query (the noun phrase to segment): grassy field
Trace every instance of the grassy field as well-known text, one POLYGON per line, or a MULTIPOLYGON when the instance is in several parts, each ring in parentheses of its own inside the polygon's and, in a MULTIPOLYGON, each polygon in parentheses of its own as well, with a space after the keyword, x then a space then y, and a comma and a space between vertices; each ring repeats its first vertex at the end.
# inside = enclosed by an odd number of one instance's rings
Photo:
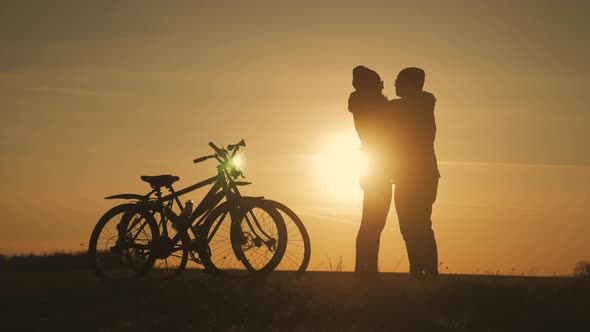
POLYGON ((368 283, 356 280, 351 273, 337 272, 309 272, 299 280, 290 275, 277 273, 262 281, 244 280, 216 280, 197 271, 188 271, 179 279, 172 282, 158 282, 149 278, 135 283, 116 287, 100 283, 89 271, 72 272, 0 272, 2 330, 151 331, 161 330, 202 331, 273 331, 277 330, 296 331, 519 331, 590 331, 590 281, 571 278, 442 275, 438 281, 430 282, 408 280, 407 274, 382 274, 379 280, 368 283))

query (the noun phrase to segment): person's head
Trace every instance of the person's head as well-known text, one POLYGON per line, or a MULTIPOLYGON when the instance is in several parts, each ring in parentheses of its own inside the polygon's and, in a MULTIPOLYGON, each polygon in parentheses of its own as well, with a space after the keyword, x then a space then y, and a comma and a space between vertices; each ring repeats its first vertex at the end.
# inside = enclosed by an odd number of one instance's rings
POLYGON ((414 95, 422 91, 423 89, 425 78, 425 73, 422 69, 414 67, 410 67, 404 69, 400 71, 395 82, 396 95, 403 98, 409 96, 414 95))
POLYGON ((364 66, 360 65, 353 69, 353 79, 352 84, 354 88, 358 91, 377 91, 379 92, 383 90, 383 82, 377 72, 374 71, 364 66))

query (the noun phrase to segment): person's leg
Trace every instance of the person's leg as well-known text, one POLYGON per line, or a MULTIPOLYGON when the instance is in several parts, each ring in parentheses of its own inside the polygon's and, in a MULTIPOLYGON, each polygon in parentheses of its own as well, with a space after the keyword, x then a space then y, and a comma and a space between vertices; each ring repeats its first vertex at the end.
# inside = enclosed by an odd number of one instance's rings
POLYGON ((388 179, 384 179, 376 190, 378 195, 375 199, 373 218, 374 218, 372 225, 369 230, 369 239, 367 255, 368 260, 367 263, 367 268, 368 272, 377 273, 378 271, 378 258, 380 246, 380 242, 381 234, 385 226, 388 213, 390 208, 392 197, 392 187, 390 182, 388 179))
POLYGON ((420 234, 416 228, 416 210, 415 205, 416 188, 414 184, 410 183, 397 183, 395 189, 394 201, 399 223, 400 230, 406 245, 408 259, 410 266, 410 274, 414 277, 418 278, 422 276, 423 268, 420 257, 420 250, 419 246, 420 242, 419 237, 420 234))
POLYGON ((381 233, 384 227, 391 202, 392 194, 391 184, 389 179, 375 179, 369 183, 367 183, 363 186, 364 194, 363 206, 361 223, 357 237, 356 244, 357 253, 356 257, 355 270, 357 272, 378 273, 378 256, 381 233))
POLYGON ((436 199, 438 184, 438 178, 427 182, 423 187, 421 194, 422 199, 419 200, 421 204, 419 208, 419 217, 416 222, 419 222, 419 228, 421 231, 421 254, 422 258, 421 259, 423 266, 425 275, 430 278, 435 278, 438 274, 438 254, 436 241, 434 233, 432 229, 432 222, 431 217, 432 211, 432 207, 436 199))
POLYGON ((438 270, 438 262, 437 247, 434 233, 431 227, 432 223, 431 218, 432 206, 436 198, 438 179, 423 181, 415 181, 396 186, 395 198, 396 208, 400 225, 400 229, 406 243, 410 265, 410 272, 412 276, 419 278, 425 276, 432 277, 436 277, 438 270))
POLYGON ((370 204, 372 195, 369 191, 365 189, 364 192, 361 222, 357 235, 356 242, 356 249, 355 272, 366 272, 368 259, 367 246, 369 234, 367 230, 373 218, 370 214, 370 204))

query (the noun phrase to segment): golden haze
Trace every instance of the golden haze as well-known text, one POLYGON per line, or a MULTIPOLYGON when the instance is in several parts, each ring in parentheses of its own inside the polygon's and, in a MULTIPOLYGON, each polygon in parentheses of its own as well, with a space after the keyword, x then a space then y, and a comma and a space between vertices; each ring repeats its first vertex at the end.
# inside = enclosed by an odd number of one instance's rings
MULTIPOLYGON (((393 97, 393 80, 400 68, 417 65, 427 70, 427 89, 437 95, 438 152, 442 177, 433 216, 441 260, 451 273, 527 273, 535 266, 537 274, 570 273, 575 261, 589 257, 590 155, 588 151, 590 115, 585 97, 590 77, 587 8, 584 2, 570 1, 568 6, 546 1, 453 2, 452 6, 433 1, 411 6, 393 2, 258 3, 208 4, 103 1, 95 4, 54 1, 32 5, 13 3, 0 11, 0 169, 4 185, 1 200, 0 251, 9 254, 33 251, 76 250, 85 245, 95 221, 114 203, 101 198, 114 193, 147 191, 138 175, 168 173, 181 176, 181 185, 189 185, 213 172, 213 165, 194 166, 190 160, 208 152, 209 139, 224 145, 245 138, 248 145, 246 177, 256 183, 248 192, 281 200, 301 214, 309 229, 314 247, 310 269, 326 269, 342 255, 345 270, 353 269, 355 235, 358 228, 362 191, 356 186, 355 167, 325 164, 349 152, 332 153, 332 137, 341 137, 346 144, 355 140, 351 116, 345 109, 354 65, 364 64, 378 71, 385 81, 387 95, 393 97), (317 177, 336 170, 343 187, 333 187, 334 181, 317 177)), ((381 270, 408 270, 393 207, 382 240, 381 270)))

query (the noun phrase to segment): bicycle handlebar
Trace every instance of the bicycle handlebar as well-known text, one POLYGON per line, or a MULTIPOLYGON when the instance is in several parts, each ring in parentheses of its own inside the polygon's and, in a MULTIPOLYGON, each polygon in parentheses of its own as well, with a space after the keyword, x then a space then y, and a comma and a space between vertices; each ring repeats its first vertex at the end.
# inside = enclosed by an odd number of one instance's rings
POLYGON ((227 149, 217 147, 213 142, 209 142, 209 146, 215 150, 216 154, 223 158, 227 158, 229 154, 229 152, 233 152, 232 153, 230 158, 234 156, 236 154, 240 147, 245 147, 246 145, 245 140, 241 139, 238 143, 234 144, 227 145, 227 149))
POLYGON ((221 154, 223 153, 222 149, 218 148, 213 142, 209 142, 209 146, 213 148, 216 152, 216 153, 221 154))
POLYGON ((206 156, 200 157, 198 158, 193 160, 193 161, 195 164, 215 157, 214 155, 208 155, 210 156, 206 156))
POLYGON ((204 156, 193 160, 194 164, 213 158, 215 158, 221 163, 229 159, 234 157, 240 147, 245 147, 246 144, 243 138, 238 143, 227 145, 227 149, 216 146, 213 142, 209 142, 209 146, 214 149, 216 153, 214 155, 204 156), (231 157, 229 153, 231 150, 231 157))

